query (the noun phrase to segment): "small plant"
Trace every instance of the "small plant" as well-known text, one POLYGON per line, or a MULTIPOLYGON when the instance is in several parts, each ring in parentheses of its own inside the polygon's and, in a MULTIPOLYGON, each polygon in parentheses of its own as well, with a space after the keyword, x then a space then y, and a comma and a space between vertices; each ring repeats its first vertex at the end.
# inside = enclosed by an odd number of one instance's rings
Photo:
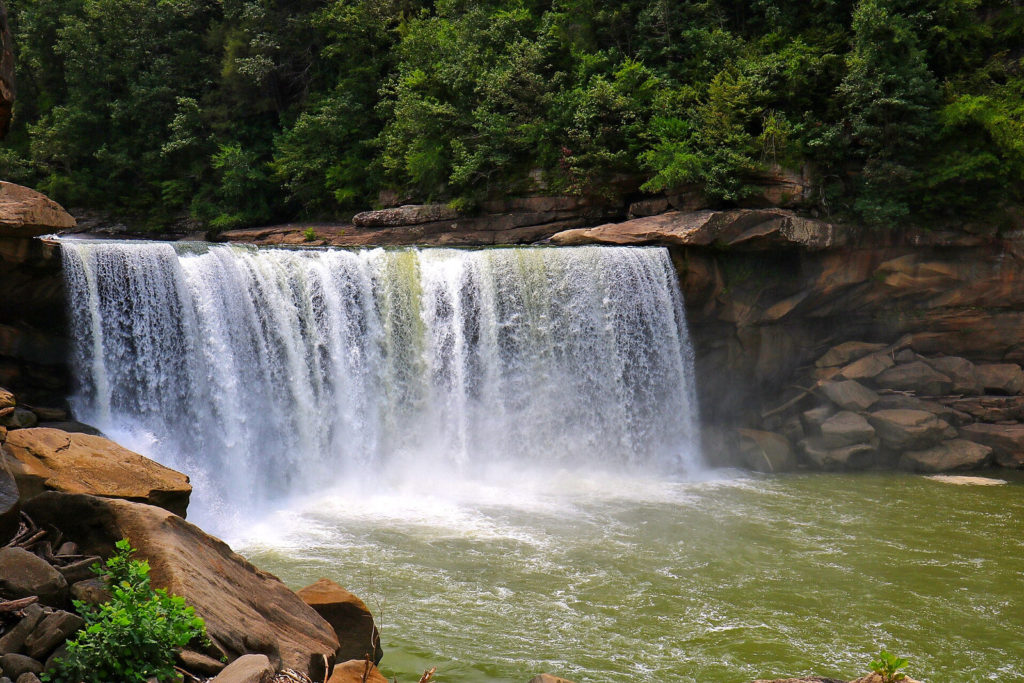
POLYGON ((165 589, 153 589, 150 583, 148 562, 132 559, 135 551, 125 539, 117 542, 115 554, 107 560, 105 567, 94 566, 93 571, 103 578, 112 598, 99 606, 74 600, 75 608, 85 621, 85 627, 67 643, 67 655, 58 660, 56 670, 44 675, 42 680, 54 683, 143 683, 153 677, 160 681, 179 680, 174 668, 175 652, 193 641, 206 641, 205 625, 183 598, 169 595, 165 589))
POLYGON ((306 242, 310 242, 314 241, 317 237, 315 231, 312 227, 307 227, 303 232, 304 239, 306 242))
POLYGON ((875 660, 872 660, 871 665, 873 672, 881 676, 883 683, 895 683, 899 681, 903 681, 906 677, 904 673, 899 673, 898 670, 905 667, 908 663, 907 659, 900 658, 888 652, 883 648, 875 660))

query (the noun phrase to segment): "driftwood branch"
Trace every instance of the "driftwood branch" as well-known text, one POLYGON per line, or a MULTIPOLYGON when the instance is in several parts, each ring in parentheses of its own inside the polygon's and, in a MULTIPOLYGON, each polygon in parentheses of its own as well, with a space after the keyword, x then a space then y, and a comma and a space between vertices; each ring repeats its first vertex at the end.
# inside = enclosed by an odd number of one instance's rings
POLYGON ((20 599, 0 602, 0 613, 8 613, 20 611, 30 605, 35 603, 39 600, 38 596, 31 596, 20 599))
POLYGON ((772 410, 762 413, 761 418, 765 419, 786 410, 794 405, 808 395, 814 395, 818 387, 817 383, 809 388, 800 387, 794 385, 790 387, 801 391, 798 395, 772 410))

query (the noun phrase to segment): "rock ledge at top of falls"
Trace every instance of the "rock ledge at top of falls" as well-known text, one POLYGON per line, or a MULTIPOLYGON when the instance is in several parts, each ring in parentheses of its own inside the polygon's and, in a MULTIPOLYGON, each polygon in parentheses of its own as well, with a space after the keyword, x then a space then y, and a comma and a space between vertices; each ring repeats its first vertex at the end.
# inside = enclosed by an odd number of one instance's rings
POLYGON ((75 227, 76 221, 67 211, 56 202, 36 191, 26 187, 0 180, 0 237, 33 237, 57 230, 69 229, 75 227))
POLYGON ((844 246, 852 240, 849 231, 838 225, 811 218, 802 217, 789 210, 779 209, 734 209, 722 211, 706 210, 688 212, 676 211, 593 227, 566 230, 553 235, 549 240, 554 244, 565 246, 589 244, 639 245, 648 244, 692 246, 712 246, 753 249, 794 247, 814 251, 844 246))

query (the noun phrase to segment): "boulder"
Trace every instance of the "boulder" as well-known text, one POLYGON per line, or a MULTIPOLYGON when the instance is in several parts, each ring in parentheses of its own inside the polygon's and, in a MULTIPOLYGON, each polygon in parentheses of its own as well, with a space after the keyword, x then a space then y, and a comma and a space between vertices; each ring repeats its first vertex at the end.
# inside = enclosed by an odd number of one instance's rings
POLYGON ((887 409, 874 412, 867 416, 868 421, 875 430, 884 445, 897 451, 928 449, 943 439, 953 437, 955 433, 950 433, 951 428, 948 423, 925 411, 904 409, 887 409))
POLYGON ((238 657, 211 680, 211 683, 269 683, 274 676, 275 669, 268 657, 262 654, 249 654, 238 657))
POLYGON ((914 392, 921 395, 938 396, 947 394, 952 390, 953 382, 949 377, 935 370, 923 361, 915 361, 901 365, 897 365, 883 372, 874 378, 874 383, 883 388, 914 392))
POLYGON ((864 411, 871 407, 879 398, 875 392, 852 380, 830 381, 824 382, 819 386, 827 398, 844 410, 855 411, 864 411))
POLYGON ((76 224, 75 219, 58 204, 44 195, 29 188, 0 180, 0 237, 32 237, 60 230, 73 228, 76 224))
POLYGON ((886 409, 906 409, 922 411, 931 413, 951 424, 964 416, 948 405, 934 401, 924 400, 913 396, 898 393, 882 395, 872 407, 874 411, 886 409))
POLYGON ((843 367, 839 373, 839 377, 850 380, 868 380, 872 379, 886 370, 894 366, 894 362, 892 358, 889 354, 882 352, 870 354, 843 367))
POLYGON ((962 427, 959 434, 964 438, 992 448, 995 462, 1002 467, 1020 468, 1024 467, 1024 424, 999 425, 976 423, 962 427))
POLYGON ((68 586, 63 576, 46 561, 21 548, 13 547, 0 548, 0 598, 15 599, 37 595, 43 604, 60 607, 64 605, 67 598, 68 586))
POLYGON ((858 359, 883 350, 887 348, 885 344, 850 341, 835 346, 819 358, 815 363, 816 367, 822 368, 827 367, 845 366, 858 359))
POLYGON ((831 449, 843 448, 856 444, 870 444, 875 438, 875 431, 863 417, 850 411, 841 411, 824 422, 821 426, 822 442, 825 447, 831 449))
POLYGON ((44 428, 12 431, 6 443, 7 460, 18 483, 23 501, 45 490, 79 493, 144 502, 163 507, 181 516, 185 515, 191 490, 188 477, 126 449, 103 437, 44 428))
POLYGON ((35 659, 42 661, 56 648, 70 636, 82 628, 85 622, 81 617, 73 613, 58 610, 46 615, 37 625, 26 639, 24 645, 26 654, 35 659))
POLYGON ((18 532, 20 521, 20 496, 17 483, 13 476, 6 468, 0 467, 0 546, 4 545, 18 532))
POLYGON ((10 407, 16 407, 16 400, 14 394, 10 391, 0 386, 0 410, 10 407))
POLYGON ((70 586, 71 597, 76 600, 91 604, 99 604, 109 601, 111 596, 104 581, 101 578, 97 577, 76 582, 70 586))
POLYGON ((1024 396, 978 396, 949 401, 947 405, 951 410, 966 414, 976 421, 990 423, 1024 421, 1024 396))
POLYGON ((6 654, 0 657, 0 671, 3 671, 4 675, 16 681, 22 676, 27 673, 37 675, 43 672, 43 665, 39 662, 25 655, 17 654, 6 654))
POLYGON ((530 679, 529 683, 574 683, 568 679, 567 679, 546 673, 543 673, 530 679))
POLYGON ((30 428, 35 426, 38 422, 38 418, 35 413, 29 409, 19 406, 0 411, 0 425, 11 430, 30 428))
POLYGON ((992 448, 963 439, 953 439, 939 444, 929 449, 917 451, 907 451, 902 454, 900 464, 902 468, 923 472, 943 472, 957 470, 967 470, 983 467, 989 459, 992 453, 992 448))
POLYGON ((392 208, 362 212, 355 215, 352 220, 353 224, 358 227, 397 227, 457 219, 459 215, 457 211, 444 204, 430 204, 428 205, 406 205, 392 208))
POLYGON ((191 673, 206 676, 215 676, 222 671, 226 665, 219 660, 195 651, 189 650, 181 650, 176 653, 176 658, 181 667, 191 673))
POLYGON ((340 644, 336 657, 338 661, 361 659, 368 655, 372 658, 374 663, 379 663, 383 655, 379 635, 371 612, 360 598, 333 582, 324 577, 313 584, 297 591, 298 596, 332 626, 340 644))
POLYGON ((1019 395, 1024 388, 1024 372, 1018 364, 993 364, 976 366, 976 373, 979 384, 985 393, 1004 395, 1019 395))
POLYGON ((938 372, 950 378, 952 384, 951 393, 965 395, 976 395, 983 392, 976 372, 976 366, 969 360, 954 356, 947 356, 928 360, 927 363, 938 372))
POLYGON ((798 465, 790 443, 785 437, 772 432, 748 429, 739 429, 739 446, 744 462, 748 468, 758 471, 767 472, 777 472, 793 470, 798 465))
POLYGON ((364 659, 349 660, 335 666, 327 683, 390 683, 372 663, 368 662, 364 659))
POLYGON ((805 432, 812 436, 820 435, 820 430, 821 426, 835 411, 831 405, 823 405, 807 410, 801 413, 800 420, 805 432))
POLYGON ((840 448, 831 449, 826 446, 822 437, 811 437, 800 442, 799 446, 808 461, 821 469, 862 469, 869 466, 874 462, 877 450, 872 444, 857 444, 840 448))
POLYGON ((20 675, 14 683, 41 683, 41 679, 35 674, 31 672, 27 672, 20 675))
POLYGON ((152 584, 184 597, 204 620, 215 651, 231 660, 250 653, 266 654, 274 668, 290 668, 310 675, 315 681, 324 679, 324 660, 331 664, 340 644, 330 625, 277 578, 254 567, 220 541, 163 508, 124 500, 50 491, 27 502, 25 509, 39 525, 51 524, 61 529, 66 537, 76 542, 83 551, 109 557, 118 539, 128 538, 140 557, 150 563, 152 584))
POLYGON ((23 609, 23 618, 12 628, 7 631, 0 639, 0 655, 9 654, 22 654, 26 640, 46 614, 41 606, 36 602, 23 609))

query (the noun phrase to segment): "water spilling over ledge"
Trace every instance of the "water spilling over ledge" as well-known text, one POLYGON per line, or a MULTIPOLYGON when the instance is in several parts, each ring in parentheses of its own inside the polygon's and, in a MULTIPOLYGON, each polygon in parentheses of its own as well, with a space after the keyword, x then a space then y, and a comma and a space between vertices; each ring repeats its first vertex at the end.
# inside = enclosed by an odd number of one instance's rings
POLYGON ((700 468, 691 352, 676 275, 665 249, 600 247, 469 250, 292 250, 186 244, 69 240, 62 242, 75 343, 74 365, 79 387, 73 400, 76 416, 195 476, 199 506, 237 508, 383 472, 391 479, 443 472, 462 478, 495 466, 651 470, 685 475, 700 468))

